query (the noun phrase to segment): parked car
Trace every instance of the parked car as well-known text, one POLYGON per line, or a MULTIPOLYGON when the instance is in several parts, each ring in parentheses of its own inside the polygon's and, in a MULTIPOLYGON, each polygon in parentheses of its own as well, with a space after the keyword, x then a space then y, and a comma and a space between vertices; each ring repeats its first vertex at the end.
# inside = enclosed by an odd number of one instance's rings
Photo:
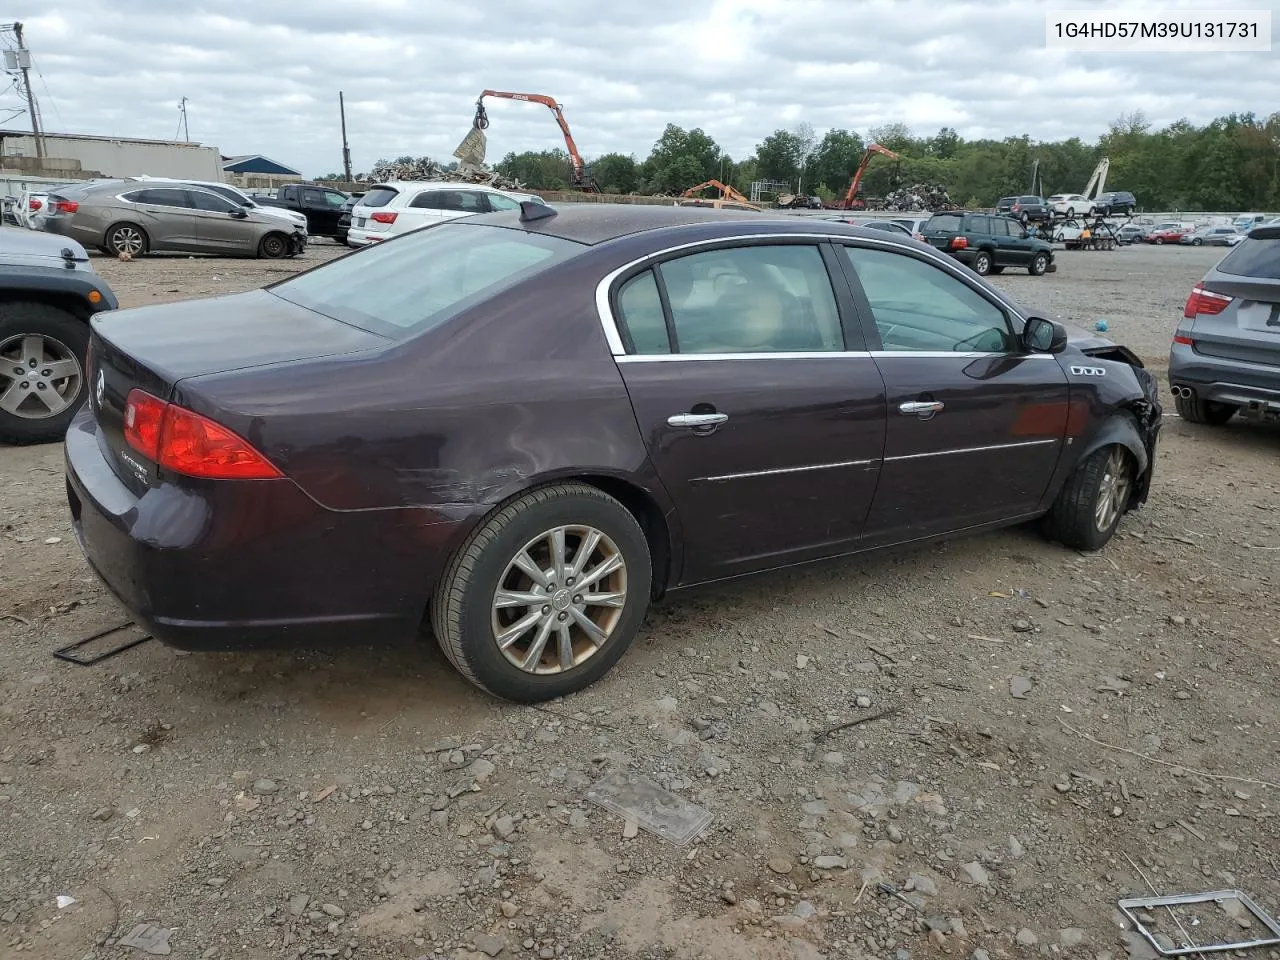
POLYGON ((166 643, 190 649, 309 644, 332 636, 376 642, 414 637, 426 612, 445 654, 467 679, 499 697, 533 702, 574 692, 606 674, 635 637, 651 599, 675 589, 812 560, 1043 519, 1049 535, 1076 549, 1101 549, 1125 513, 1147 498, 1161 413, 1155 381, 1125 348, 1030 314, 948 256, 896 236, 820 220, 670 206, 571 204, 470 217, 407 233, 248 294, 122 310, 94 324, 91 375, 103 386, 69 429, 65 451, 72 526, 90 564, 145 628, 166 643))
POLYGON ((1182 237, 1192 232, 1192 228, 1183 224, 1173 223, 1155 225, 1143 238, 1144 242, 1158 245, 1179 243, 1182 237))
POLYGON ((118 180, 65 188, 51 196, 55 212, 45 221, 45 229, 111 254, 135 257, 162 251, 250 255, 271 258, 293 256, 301 252, 307 239, 302 229, 286 221, 238 205, 205 188, 182 185, 149 186, 132 180, 118 180))
POLYGON ((1051 215, 1062 216, 1072 218, 1079 216, 1090 216, 1094 214, 1097 208, 1097 203, 1079 194, 1060 194, 1049 197, 1047 202, 1051 215))
POLYGON ((542 204, 542 199, 536 195, 503 191, 483 185, 441 181, 403 181, 373 184, 351 211, 351 227, 348 232, 348 245, 362 246, 447 220, 489 212, 518 209, 520 202, 527 201, 542 204))
POLYGON ((356 203, 366 194, 363 190, 349 195, 342 208, 342 214, 338 222, 337 229, 340 236, 340 241, 346 245, 350 245, 347 235, 351 225, 351 212, 356 203))
POLYGON ((1188 298, 1171 347, 1168 376, 1178 412, 1182 418, 1198 424, 1223 425, 1241 410, 1273 417, 1280 416, 1280 290, 1280 226, 1257 227, 1195 285, 1188 298))
POLYGON ((1018 220, 1025 225, 1032 221, 1041 221, 1049 218, 1051 214, 1047 203, 1044 198, 1033 195, 1024 195, 1002 198, 997 202, 996 209, 997 213, 1003 214, 1018 220))
POLYGON ((1178 241, 1182 245, 1234 246, 1245 238, 1244 234, 1232 226, 1201 227, 1190 233, 1183 234, 1178 241))
POLYGON ((344 242, 346 238, 339 225, 348 195, 338 189, 307 183, 285 185, 279 189, 274 197, 267 196, 255 198, 262 206, 285 208, 305 216, 308 231, 311 235, 327 237, 339 242, 344 242))
POLYGON ((1114 230, 1118 244, 1126 245, 1141 242, 1147 234, 1148 228, 1142 225, 1130 222, 1122 225, 1116 226, 1114 230))
POLYGON ((1099 194, 1095 199, 1095 208, 1105 216, 1130 216, 1137 208, 1136 198, 1133 193, 1122 191, 1113 191, 1099 194))
POLYGON ((893 220, 878 218, 855 217, 847 214, 838 214, 823 217, 820 219, 828 220, 890 233, 899 236, 911 237, 918 240, 923 239, 922 235, 915 234, 901 223, 893 220))
POLYGON ((83 246, 75 241, 28 229, 4 228, 0 230, 0 441, 11 443, 42 442, 61 438, 86 395, 85 355, 90 333, 88 321, 93 314, 118 307, 117 299, 106 281, 95 271, 83 246))
POLYGON ((1238 215, 1232 222, 1232 226, 1243 232, 1247 232, 1257 226, 1263 225, 1267 223, 1271 215, 1256 213, 1238 215))
POLYGON ((1001 272, 1007 267, 1024 267, 1034 276, 1056 271, 1053 248, 1047 241, 1031 236, 1021 223, 1008 217, 953 211, 933 215, 925 225, 922 232, 925 241, 938 249, 946 251, 981 275, 1001 272))
POLYGON ((919 239, 923 239, 923 228, 930 218, 930 215, 915 217, 896 217, 890 218, 892 222, 897 223, 905 227, 915 236, 919 239))
POLYGON ((294 227, 306 233, 308 229, 307 218, 302 213, 279 206, 265 205, 234 186, 225 183, 144 176, 138 176, 130 179, 148 183, 189 185, 205 188, 244 208, 260 212, 265 215, 288 221, 294 227))

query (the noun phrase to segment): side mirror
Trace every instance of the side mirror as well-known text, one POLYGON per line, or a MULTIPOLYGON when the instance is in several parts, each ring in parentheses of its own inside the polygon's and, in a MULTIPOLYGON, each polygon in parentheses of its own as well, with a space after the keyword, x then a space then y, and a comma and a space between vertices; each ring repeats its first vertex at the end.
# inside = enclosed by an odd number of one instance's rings
POLYGON ((1040 317, 1033 316, 1028 318, 1021 337, 1022 348, 1029 353, 1047 353, 1054 354, 1062 352, 1068 344, 1068 333, 1062 324, 1040 317))
POLYGON ((229 212, 229 216, 236 219, 246 219, 249 215, 245 209, 241 208, 238 208, 229 212))

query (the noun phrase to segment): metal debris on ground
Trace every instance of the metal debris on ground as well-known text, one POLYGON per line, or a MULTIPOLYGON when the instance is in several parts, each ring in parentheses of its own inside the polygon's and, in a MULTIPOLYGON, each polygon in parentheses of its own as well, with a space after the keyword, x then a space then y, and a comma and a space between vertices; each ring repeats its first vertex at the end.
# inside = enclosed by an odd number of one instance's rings
POLYGON ((113 647, 108 647, 97 653, 86 654, 81 652, 83 648, 106 637, 138 626, 131 621, 102 631, 53 651, 53 657, 80 665, 92 665, 107 659, 152 639, 149 634, 127 640, 113 647))
POLYGON ((152 955, 169 955, 172 951, 168 941, 173 931, 169 928, 164 928, 151 924, 142 923, 136 926, 124 937, 119 941, 119 945, 136 948, 152 955))
POLYGON ((1142 936, 1163 956, 1180 956, 1210 952, 1232 951, 1280 945, 1280 925, 1244 893, 1237 890, 1220 890, 1199 894, 1129 898, 1119 901, 1119 908, 1142 936), (1246 930, 1255 929, 1255 924, 1263 929, 1270 935, 1237 941, 1225 936, 1220 942, 1203 944, 1193 941, 1187 927, 1235 927, 1246 930), (1146 912, 1163 906, 1172 918, 1181 936, 1181 944, 1155 927, 1157 918, 1146 912), (1200 904, 1214 904, 1217 908, 1218 917, 1199 915, 1191 909, 1184 909, 1186 924, 1173 907, 1189 908, 1200 904), (1227 924, 1212 924, 1213 919, 1226 920, 1227 924))
POLYGON ((656 836, 677 846, 687 845, 711 823, 713 816, 711 812, 678 796, 641 776, 620 772, 606 775, 587 791, 587 799, 637 825, 656 836))
POLYGON ((918 183, 891 191, 883 200, 883 208, 892 211, 934 211, 955 209, 956 205, 951 200, 948 192, 942 184, 918 183))

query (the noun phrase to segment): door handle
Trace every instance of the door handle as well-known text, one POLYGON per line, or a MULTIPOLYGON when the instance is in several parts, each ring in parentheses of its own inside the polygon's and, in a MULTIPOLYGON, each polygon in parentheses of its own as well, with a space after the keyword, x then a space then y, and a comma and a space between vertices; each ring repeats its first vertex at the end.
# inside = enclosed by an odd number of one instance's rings
POLYGON ((915 416, 921 419, 930 419, 944 409, 944 403, 940 401, 910 401, 899 404, 900 413, 907 416, 915 416))
POLYGON ((728 415, 724 413, 686 413, 669 416, 667 420, 669 426, 680 428, 695 428, 712 426, 724 423, 728 420, 728 415))

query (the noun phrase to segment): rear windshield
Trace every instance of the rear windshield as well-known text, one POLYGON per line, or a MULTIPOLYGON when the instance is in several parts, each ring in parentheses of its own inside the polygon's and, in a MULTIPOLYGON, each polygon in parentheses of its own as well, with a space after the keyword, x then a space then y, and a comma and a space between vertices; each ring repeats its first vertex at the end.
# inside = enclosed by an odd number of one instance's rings
POLYGON ((568 240, 497 227, 447 223, 411 232, 338 259, 269 288, 276 296, 321 314, 383 336, 402 339, 430 330, 466 309, 585 249, 583 245, 568 240))
POLYGON ((1219 263, 1217 270, 1222 273, 1268 279, 1280 279, 1280 238, 1263 239, 1257 238, 1247 238, 1242 241, 1219 263))
POLYGON ((398 195, 398 191, 388 187, 378 187, 370 190, 361 197, 356 206, 373 207, 381 207, 385 206, 398 195))
POLYGON ((937 215, 931 218, 928 222, 925 229, 929 232, 952 232, 961 230, 963 219, 961 215, 946 214, 948 215, 937 215))

